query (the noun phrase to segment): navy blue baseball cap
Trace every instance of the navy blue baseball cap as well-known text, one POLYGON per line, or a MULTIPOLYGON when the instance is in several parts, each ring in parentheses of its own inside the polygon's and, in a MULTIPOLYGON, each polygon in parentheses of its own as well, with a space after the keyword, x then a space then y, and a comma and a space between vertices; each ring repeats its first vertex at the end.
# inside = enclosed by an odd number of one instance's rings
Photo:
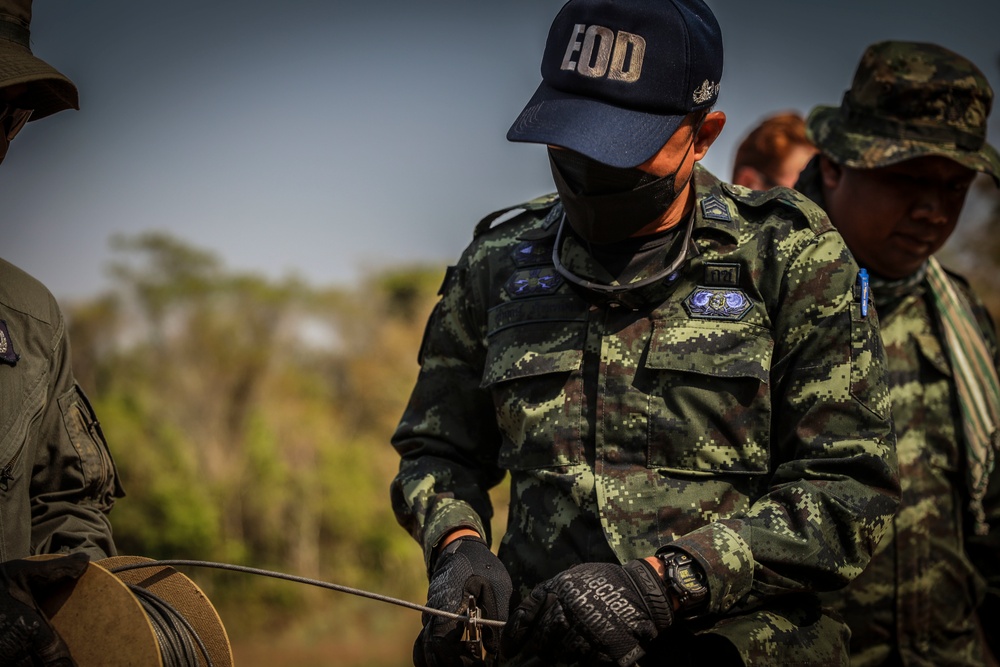
POLYGON ((605 164, 619 168, 636 167, 656 154, 690 112, 711 108, 717 100, 723 65, 723 44, 720 26, 710 8, 701 0, 571 0, 565 4, 551 25, 541 64, 542 82, 506 135, 509 141, 548 144, 576 151, 605 164))

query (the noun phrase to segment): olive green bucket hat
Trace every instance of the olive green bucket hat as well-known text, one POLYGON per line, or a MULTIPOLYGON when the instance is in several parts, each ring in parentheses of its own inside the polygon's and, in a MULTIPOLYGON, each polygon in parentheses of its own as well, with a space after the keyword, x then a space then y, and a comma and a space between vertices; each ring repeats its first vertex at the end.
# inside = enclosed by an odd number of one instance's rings
POLYGON ((29 121, 37 120, 66 109, 79 109, 78 92, 71 80, 50 65, 33 55, 30 45, 31 0, 0 0, 0 88, 22 84, 26 84, 26 94, 18 101, 21 107, 34 109, 29 121))
POLYGON ((986 142, 987 122, 993 99, 993 92, 983 73, 964 57, 935 44, 897 41, 885 41, 869 46, 861 58, 850 89, 846 91, 839 107, 817 106, 807 119, 807 135, 822 151, 839 164, 864 169, 883 167, 921 156, 940 156, 949 158, 973 170, 989 174, 1000 186, 1000 154, 986 142))

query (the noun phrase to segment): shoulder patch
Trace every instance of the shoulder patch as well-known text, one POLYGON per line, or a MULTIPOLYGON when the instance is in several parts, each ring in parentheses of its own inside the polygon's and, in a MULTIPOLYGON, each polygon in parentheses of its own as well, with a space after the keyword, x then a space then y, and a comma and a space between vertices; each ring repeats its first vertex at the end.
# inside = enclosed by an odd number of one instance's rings
POLYGON ((484 217, 476 226, 474 232, 474 239, 493 228, 493 224, 498 220, 507 216, 500 224, 516 219, 523 212, 544 210, 553 207, 558 200, 558 193, 550 193, 529 201, 496 211, 484 217))
POLYGON ((752 302, 742 290, 733 288, 728 288, 699 286, 684 299, 683 304, 690 317, 696 319, 740 321, 752 308, 752 302))
POLYGON ((553 293, 563 284, 564 280, 554 267, 536 267, 516 270, 503 286, 512 299, 543 295, 553 293))
POLYGON ((552 244, 530 240, 528 241, 522 241, 515 246, 511 254, 513 260, 516 266, 520 267, 552 264, 552 244))
POLYGON ((732 217, 726 204, 721 198, 714 194, 702 199, 701 204, 703 218, 727 222, 732 222, 732 217))
POLYGON ((13 342, 6 324, 5 320, 0 320, 0 360, 12 366, 16 364, 20 357, 14 349, 13 342))

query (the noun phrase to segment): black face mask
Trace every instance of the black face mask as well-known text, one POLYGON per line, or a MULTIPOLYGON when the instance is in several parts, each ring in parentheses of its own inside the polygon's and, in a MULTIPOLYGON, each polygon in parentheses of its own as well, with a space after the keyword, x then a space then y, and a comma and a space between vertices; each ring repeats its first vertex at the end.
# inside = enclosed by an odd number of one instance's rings
POLYGON ((586 241, 596 244, 608 244, 626 239, 661 216, 677 198, 674 173, 659 177, 635 168, 616 168, 605 165, 576 152, 549 148, 548 153, 552 175, 569 223, 576 233, 586 241))

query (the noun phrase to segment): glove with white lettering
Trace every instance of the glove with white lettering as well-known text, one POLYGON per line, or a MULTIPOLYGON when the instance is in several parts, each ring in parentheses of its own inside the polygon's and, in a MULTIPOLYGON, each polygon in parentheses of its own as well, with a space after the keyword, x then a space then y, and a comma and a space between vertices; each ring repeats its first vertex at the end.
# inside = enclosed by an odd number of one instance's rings
POLYGON ((11 666, 72 667, 76 664, 71 656, 68 648, 40 609, 34 597, 49 587, 78 579, 87 570, 89 558, 86 554, 77 553, 68 556, 44 560, 12 560, 0 564, 0 665, 11 666))
MULTIPOLYGON (((458 614, 466 614, 469 610, 469 596, 473 597, 483 619, 506 621, 512 586, 510 577, 500 560, 492 553, 484 540, 478 537, 466 536, 457 539, 444 548, 435 561, 428 591, 427 607, 458 614)), ((480 651, 462 642, 466 624, 460 620, 446 618, 424 612, 422 619, 424 626, 414 645, 413 658, 415 667, 471 667, 486 664, 480 651)), ((499 651, 500 628, 491 626, 479 626, 482 630, 482 647, 492 656, 499 651)))
POLYGON ((583 664, 609 664, 627 667, 635 664, 645 653, 643 646, 672 624, 674 616, 665 585, 653 567, 644 560, 634 560, 622 565, 607 563, 588 563, 575 566, 536 586, 529 596, 513 611, 503 633, 500 653, 506 660, 519 654, 538 657, 547 662, 579 662, 583 664))

